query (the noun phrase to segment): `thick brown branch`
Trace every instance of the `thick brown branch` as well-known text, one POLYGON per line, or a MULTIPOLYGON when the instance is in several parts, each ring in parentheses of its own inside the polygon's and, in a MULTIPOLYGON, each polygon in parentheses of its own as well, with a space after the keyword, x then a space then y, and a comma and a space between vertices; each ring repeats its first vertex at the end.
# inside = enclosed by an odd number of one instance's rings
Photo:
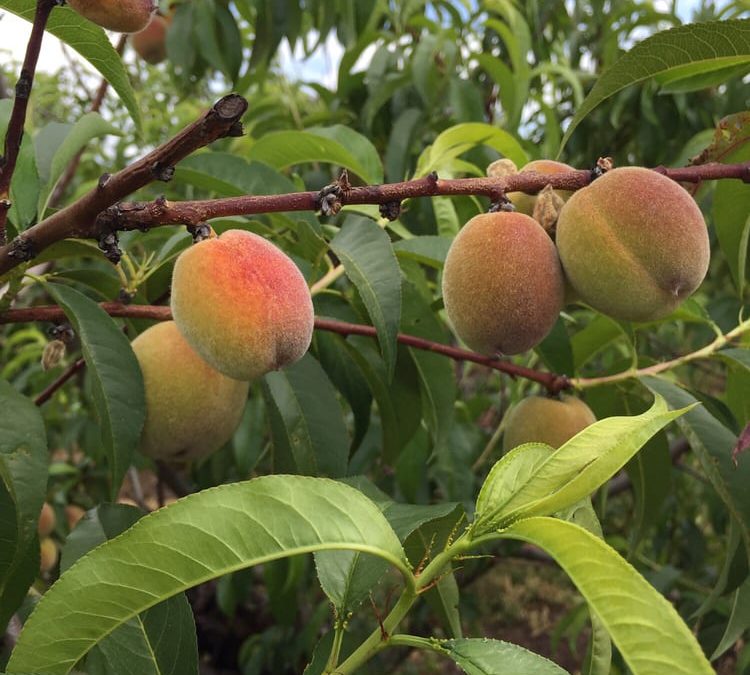
POLYGON ((52 9, 58 4, 56 0, 37 0, 36 12, 21 71, 15 90, 15 99, 6 133, 3 156, 0 160, 0 247, 6 243, 6 223, 11 204, 9 197, 10 187, 23 137, 27 109, 46 25, 52 9))
MULTIPOLYGON (((66 191, 69 185, 75 176, 85 149, 81 148, 70 162, 65 171, 56 185, 49 200, 50 205, 54 207, 59 203, 66 191)), ((89 112, 97 112, 100 110, 109 87, 108 79, 102 78, 89 112)), ((119 55, 123 53, 127 40, 127 34, 122 34, 116 46, 116 50, 119 55)))
MULTIPOLYGON (((341 205, 399 203, 408 198, 440 196, 481 195, 494 199, 506 193, 517 191, 533 194, 550 184, 553 188, 574 191, 590 184, 593 175, 587 170, 576 170, 568 172, 551 174, 526 172, 500 178, 440 179, 434 176, 398 183, 350 188, 338 196, 341 205)), ((133 203, 120 205, 120 211, 113 225, 116 229, 131 230, 171 224, 197 224, 213 218, 276 212, 313 211, 320 209, 319 192, 302 192, 280 195, 245 196, 201 201, 133 203)), ((736 164, 710 164, 673 169, 658 166, 654 170, 676 181, 689 182, 727 178, 741 179, 750 182, 750 162, 736 164)))
POLYGON ((103 176, 97 187, 70 206, 61 210, 27 230, 14 241, 0 249, 0 274, 33 257, 53 243, 69 237, 100 239, 111 231, 109 224, 96 217, 106 209, 154 180, 170 180, 175 164, 198 149, 203 147, 220 138, 240 132, 239 122, 247 107, 247 101, 240 96, 232 94, 221 99, 197 121, 187 127, 170 140, 130 166, 111 176, 103 176))
MULTIPOLYGON (((480 354, 406 334, 398 334, 397 338, 400 343, 417 349, 437 353, 457 361, 469 361, 514 377, 521 377, 541 384, 551 393, 557 393, 570 387, 570 383, 567 377, 553 373, 544 372, 524 367, 502 359, 489 357, 480 354)), ((110 316, 158 320, 162 321, 171 319, 171 311, 169 307, 146 305, 125 305, 117 303, 104 303, 100 305, 110 316)), ((64 312, 58 306, 39 306, 30 308, 9 310, 0 315, 0 325, 36 321, 59 321, 65 318, 64 312)), ((349 323, 316 317, 314 328, 344 335, 359 335, 377 339, 377 331, 373 326, 349 323)))

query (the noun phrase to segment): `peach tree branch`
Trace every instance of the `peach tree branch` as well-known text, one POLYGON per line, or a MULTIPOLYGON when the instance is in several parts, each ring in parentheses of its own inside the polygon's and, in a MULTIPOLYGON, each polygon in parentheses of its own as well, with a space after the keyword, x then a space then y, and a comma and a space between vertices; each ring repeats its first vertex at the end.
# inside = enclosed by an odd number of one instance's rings
POLYGON ((117 261, 120 255, 116 231, 97 223, 97 216, 106 209, 154 180, 169 181, 173 176, 175 164, 197 150, 222 137, 240 135, 242 131, 240 120, 247 109, 247 101, 239 95, 231 94, 221 99, 199 119, 186 127, 173 138, 157 148, 138 161, 113 175, 106 174, 101 177, 97 187, 69 206, 57 212, 28 229, 7 245, 0 248, 0 276, 20 264, 30 260, 51 244, 69 237, 98 239, 100 246, 110 260, 117 261))
MULTIPOLYGON (((407 334, 399 333, 396 339, 402 344, 417 349, 437 353, 457 361, 468 361, 504 373, 513 377, 520 377, 536 382, 545 387, 550 394, 555 394, 571 387, 569 379, 565 376, 524 367, 500 358, 491 357, 407 334)), ((148 319, 160 321, 172 319, 170 307, 150 305, 125 305, 108 301, 99 305, 112 317, 148 319)), ((38 321, 54 322, 65 320, 65 314, 59 306, 38 306, 29 308, 13 309, 0 314, 0 325, 38 321)), ((315 329, 336 333, 343 336, 354 335, 377 338, 377 331, 373 326, 343 322, 319 317, 315 317, 315 329)), ((65 378, 58 386, 62 385, 73 373, 64 373, 60 379, 65 378)))
POLYGON ((6 227, 8 214, 12 204, 9 198, 10 187, 23 137, 27 110, 47 21, 53 8, 59 4, 60 0, 38 0, 32 28, 19 78, 15 88, 15 98, 5 137, 3 154, 0 158, 0 245, 6 244, 6 227))

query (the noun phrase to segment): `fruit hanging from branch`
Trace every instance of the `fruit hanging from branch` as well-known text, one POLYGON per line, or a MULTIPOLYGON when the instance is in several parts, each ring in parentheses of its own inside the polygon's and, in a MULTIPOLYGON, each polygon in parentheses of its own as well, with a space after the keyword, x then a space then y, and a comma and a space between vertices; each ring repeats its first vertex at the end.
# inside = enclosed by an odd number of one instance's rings
POLYGON ((148 24, 152 14, 156 8, 153 0, 67 0, 67 4, 82 16, 105 29, 125 33, 135 33, 145 28, 148 24))

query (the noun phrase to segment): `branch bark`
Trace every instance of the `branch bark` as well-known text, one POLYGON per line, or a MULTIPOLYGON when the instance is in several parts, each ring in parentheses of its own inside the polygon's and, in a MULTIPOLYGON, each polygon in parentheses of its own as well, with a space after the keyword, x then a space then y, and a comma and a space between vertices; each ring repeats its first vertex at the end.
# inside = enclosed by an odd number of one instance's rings
POLYGON ((0 247, 6 243, 6 228, 8 213, 12 205, 9 196, 11 182, 22 143, 27 110, 47 21, 53 8, 58 4, 57 0, 38 0, 31 34, 28 42, 24 60, 19 78, 15 88, 15 99, 5 138, 3 155, 0 159, 0 247))
MULTIPOLYGON (((406 334, 398 333, 397 340, 402 344, 417 349, 437 353, 457 361, 469 361, 514 377, 521 377, 538 383, 546 388, 552 395, 571 387, 570 382, 566 376, 527 368, 503 359, 488 357, 480 354, 406 334)), ((170 320, 172 316, 170 307, 147 305, 126 305, 111 302, 99 304, 112 317, 148 319, 160 321, 170 320)), ((29 308, 13 309, 0 314, 0 325, 36 321, 50 322, 63 320, 66 316, 59 306, 38 306, 29 308)), ((343 336, 356 335, 377 338, 376 328, 367 325, 350 323, 315 317, 315 329, 338 333, 343 336)))
POLYGON ((233 94, 221 99, 198 120, 184 129, 172 139, 148 154, 140 160, 111 176, 106 174, 99 180, 99 185, 79 200, 28 229, 8 245, 0 248, 0 276, 20 263, 30 260, 51 244, 69 237, 98 239, 103 248, 116 244, 116 237, 107 244, 102 239, 115 234, 108 222, 98 218, 99 214, 128 195, 155 180, 167 181, 171 179, 175 164, 197 150, 220 138, 241 133, 240 119, 247 109, 247 101, 241 96, 233 94))

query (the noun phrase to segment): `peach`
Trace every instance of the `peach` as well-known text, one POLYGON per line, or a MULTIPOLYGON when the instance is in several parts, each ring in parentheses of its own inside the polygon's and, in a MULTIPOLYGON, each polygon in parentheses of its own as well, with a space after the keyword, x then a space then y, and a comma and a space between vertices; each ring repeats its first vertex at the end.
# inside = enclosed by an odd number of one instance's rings
POLYGON ((241 420, 250 384, 229 378, 216 371, 199 356, 184 339, 174 322, 170 321, 153 326, 142 333, 133 341, 132 347, 140 365, 144 380, 146 399, 146 419, 139 446, 142 453, 153 458, 169 461, 182 462, 204 457, 216 451, 232 437, 241 420))
POLYGON ((490 355, 501 354, 512 355, 531 349, 549 333, 563 305, 564 279, 555 247, 551 239, 538 223, 529 216, 513 212, 481 214, 471 219, 461 230, 451 245, 445 262, 442 284, 445 310, 458 336, 472 349, 490 355))
POLYGON ((40 537, 47 537, 54 531, 56 523, 56 515, 53 507, 49 503, 45 502, 42 507, 38 523, 38 533, 40 537))
POLYGON ((230 230, 218 237, 204 240, 192 246, 179 256, 173 272, 171 306, 177 326, 191 346, 211 365, 224 375, 241 380, 251 380, 296 361, 304 355, 311 342, 314 317, 311 295, 303 276, 293 261, 277 247, 262 237, 246 231, 230 230))
POLYGON ((557 225, 557 246, 566 276, 581 300, 602 313, 619 320, 642 321, 656 320, 669 314, 700 285, 708 269, 710 253, 707 229, 701 212, 692 197, 677 183, 654 171, 640 167, 625 167, 609 171, 588 186, 576 192, 562 208, 557 225))
POLYGON ((57 563, 59 554, 57 546, 54 540, 49 537, 41 538, 40 545, 40 573, 45 574, 50 573, 57 563))
POLYGON ((74 504, 68 504, 64 508, 69 531, 72 530, 86 513, 86 510, 79 506, 74 504))
POLYGON ((596 420, 593 412, 584 402, 573 396, 562 395, 559 399, 537 396, 528 397, 511 408, 507 414, 506 426, 504 431, 503 446, 506 452, 524 443, 535 442, 545 443, 556 449, 596 420))
MULTIPOLYGON (((566 164, 551 160, 542 159, 532 161, 527 164, 521 169, 521 173, 531 171, 533 171, 544 174, 551 174, 572 171, 572 167, 566 164)), ((512 192, 507 195, 515 207, 518 212, 533 216, 537 199, 537 195, 531 195, 520 192, 512 192)), ((564 200, 567 200, 573 193, 569 191, 561 190, 553 191, 564 200)))
POLYGON ((157 64, 165 60, 167 56, 166 39, 168 27, 170 22, 167 18, 157 14, 152 17, 148 25, 142 30, 134 34, 131 38, 131 44, 136 53, 146 62, 153 65, 157 64))
POLYGON ((83 17, 106 29, 124 33, 135 33, 146 27, 156 6, 152 0, 67 0, 67 4, 83 17))

